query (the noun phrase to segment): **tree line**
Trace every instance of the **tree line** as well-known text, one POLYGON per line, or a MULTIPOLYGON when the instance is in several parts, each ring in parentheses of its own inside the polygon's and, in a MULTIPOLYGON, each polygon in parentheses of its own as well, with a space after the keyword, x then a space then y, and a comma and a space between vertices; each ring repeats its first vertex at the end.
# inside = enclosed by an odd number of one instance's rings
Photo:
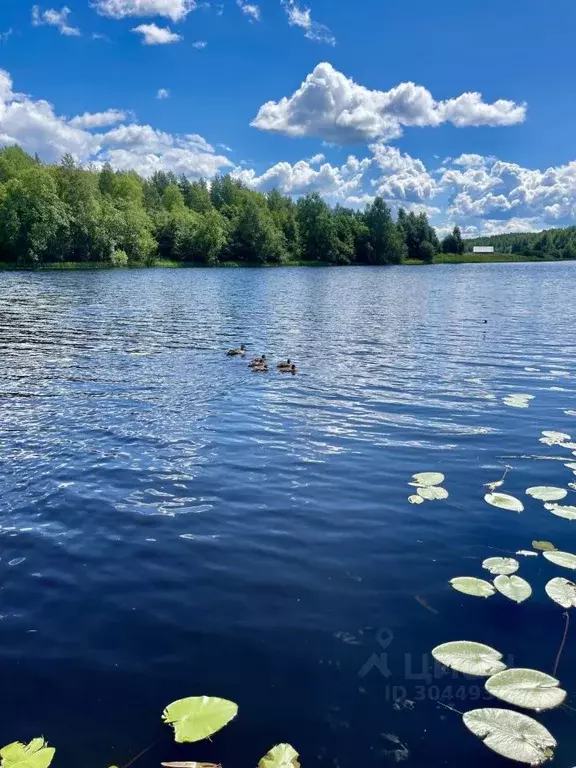
POLYGON ((576 226, 551 229, 535 233, 513 233, 473 239, 465 241, 466 251, 472 251, 475 245, 492 245, 497 253, 540 258, 576 259, 576 226))
POLYGON ((378 197, 361 212, 341 206, 331 207, 315 192, 295 200, 274 190, 264 194, 249 189, 229 175, 214 178, 210 184, 158 171, 148 180, 131 171, 115 172, 108 164, 99 169, 79 167, 71 156, 65 156, 58 165, 47 165, 16 146, 0 150, 0 262, 32 267, 59 262, 90 262, 114 265, 149 264, 161 258, 209 266, 227 263, 263 265, 301 262, 336 264, 398 264, 408 258, 430 262, 442 246, 426 215, 400 210, 396 222, 384 200, 378 197))
POLYGON ((296 200, 274 189, 266 194, 249 189, 231 175, 218 176, 208 183, 160 171, 146 179, 131 171, 114 171, 110 166, 83 168, 68 154, 56 165, 46 165, 17 146, 0 149, 0 262, 26 267, 36 267, 61 262, 116 265, 151 264, 165 260, 209 266, 230 263, 252 265, 270 265, 290 263, 333 264, 398 264, 408 259, 431 263, 437 253, 461 254, 477 243, 494 244, 496 252, 576 258, 576 227, 537 234, 503 235, 464 242, 457 226, 440 242, 425 213, 400 210, 395 221, 383 198, 376 197, 362 212, 339 205, 331 208, 318 193, 311 193, 296 200))

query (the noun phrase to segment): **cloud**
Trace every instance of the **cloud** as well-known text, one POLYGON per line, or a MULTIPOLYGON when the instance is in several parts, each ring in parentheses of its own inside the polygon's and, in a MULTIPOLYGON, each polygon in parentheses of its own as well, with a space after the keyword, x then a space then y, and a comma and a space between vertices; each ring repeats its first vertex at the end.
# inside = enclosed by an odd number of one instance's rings
POLYGON ((320 153, 309 158, 308 162, 310 165, 314 165, 322 163, 325 161, 325 155, 320 153))
POLYGON ((192 43, 192 47, 201 50, 207 47, 207 42, 205 41, 199 40, 192 43))
POLYGON ((110 42, 110 38, 106 35, 99 33, 93 33, 92 35, 92 39, 95 40, 100 40, 108 42, 110 42))
POLYGON ((170 92, 169 90, 164 88, 160 88, 157 92, 156 98, 159 100, 165 100, 169 98, 170 96, 170 92))
POLYGON ((57 27, 61 35, 70 36, 81 36, 80 29, 71 26, 67 23, 68 17, 71 12, 69 8, 65 6, 59 11, 53 9, 49 9, 41 12, 39 6, 35 5, 32 9, 32 22, 33 26, 43 26, 45 25, 57 27))
POLYGON ((526 107, 510 101, 500 100, 491 104, 482 103, 481 94, 467 94, 445 101, 435 101, 428 89, 410 82, 401 83, 388 91, 369 90, 336 70, 331 64, 325 62, 318 65, 293 94, 276 102, 270 101, 261 106, 251 125, 260 129, 295 137, 314 136, 336 144, 363 143, 377 139, 389 141, 402 135, 403 126, 437 126, 447 121, 458 127, 477 125, 510 125, 525 120, 526 107))
POLYGON ((465 153, 454 159, 448 158, 444 159, 444 163, 452 162, 453 165, 458 165, 466 167, 481 167, 485 165, 487 161, 487 158, 481 155, 472 153, 465 153))
POLYGON ((396 148, 390 147, 381 142, 370 146, 377 168, 383 173, 371 182, 376 189, 377 194, 388 200, 392 199, 411 202, 415 204, 435 197, 439 190, 438 184, 429 172, 422 161, 414 158, 407 154, 403 154, 396 148))
POLYGON ((283 6, 288 17, 288 22, 290 26, 297 26, 305 31, 305 37, 310 40, 319 43, 325 43, 332 46, 336 45, 336 40, 329 28, 312 20, 310 8, 301 8, 296 2, 296 0, 281 0, 283 6))
POLYGON ((0 146, 18 144, 29 153, 38 153, 43 160, 56 163, 68 152, 80 163, 99 165, 109 161, 114 168, 121 170, 133 169, 147 177, 157 170, 163 170, 194 177, 210 177, 221 170, 233 168, 233 163, 223 155, 216 154, 212 146, 198 134, 172 134, 156 130, 152 126, 139 124, 119 125, 106 132, 87 131, 127 118, 127 113, 115 109, 99 113, 87 113, 69 120, 56 114, 52 104, 14 92, 10 73, 0 69, 0 146))
POLYGON ((10 37, 13 33, 13 29, 11 28, 1 33, 0 34, 0 43, 6 43, 10 37))
POLYGON ((258 5, 247 2, 244 0, 236 0, 236 4, 244 14, 248 17, 251 22, 260 21, 260 8, 258 5))
POLYGON ((371 160, 367 159, 360 161, 355 156, 350 156, 344 165, 337 167, 325 162, 317 169, 312 167, 311 162, 303 160, 292 164, 285 162, 279 162, 259 176, 253 169, 236 170, 233 174, 250 188, 265 192, 273 188, 277 188, 286 195, 302 195, 312 192, 318 192, 332 199, 341 201, 355 191, 359 191, 363 175, 371 160))
POLYGON ((163 45, 176 43, 180 42, 184 37, 171 31, 169 27, 163 28, 153 24, 141 24, 130 31, 143 35, 142 44, 151 46, 156 45, 163 45))
POLYGON ((171 19, 175 23, 181 21, 192 11, 197 7, 195 0, 96 0, 95 5, 97 12, 101 15, 118 20, 128 17, 148 17, 159 16, 171 19))
POLYGON ((92 129, 104 127, 117 124, 125 121, 130 118, 128 112, 112 109, 97 113, 90 113, 86 112, 82 115, 76 116, 67 123, 74 128, 92 129))

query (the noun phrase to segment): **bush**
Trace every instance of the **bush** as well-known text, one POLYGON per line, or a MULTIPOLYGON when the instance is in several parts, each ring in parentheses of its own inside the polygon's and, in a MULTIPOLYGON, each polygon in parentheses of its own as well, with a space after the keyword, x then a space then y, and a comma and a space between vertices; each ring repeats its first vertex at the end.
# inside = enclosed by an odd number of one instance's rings
POLYGON ((112 254, 111 258, 111 262, 114 267, 126 267, 128 264, 128 256, 125 251, 121 250, 115 250, 112 254))

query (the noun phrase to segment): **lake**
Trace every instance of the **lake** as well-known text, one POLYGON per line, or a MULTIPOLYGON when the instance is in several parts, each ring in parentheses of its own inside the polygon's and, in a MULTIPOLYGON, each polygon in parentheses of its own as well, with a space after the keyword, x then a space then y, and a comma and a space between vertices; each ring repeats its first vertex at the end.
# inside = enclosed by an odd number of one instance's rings
MULTIPOLYGON (((0 725, 0 743, 43 735, 57 748, 55 768, 124 766, 140 751, 154 745, 134 766, 152 768, 164 760, 209 760, 230 768, 252 768, 276 742, 289 741, 300 751, 302 767, 371 768, 395 764, 481 768, 511 764, 488 750, 438 698, 462 712, 483 705, 508 706, 486 697, 483 680, 434 669, 430 649, 446 640, 478 640, 499 649, 512 664, 551 672, 564 627, 562 611, 543 591, 550 577, 572 575, 541 557, 520 557, 520 573, 533 586, 533 596, 519 606, 498 594, 486 601, 455 592, 446 582, 456 575, 492 578, 480 565, 484 558, 531 548, 532 539, 548 539, 564 550, 576 552, 576 524, 553 515, 524 491, 534 485, 562 486, 576 479, 564 463, 576 460, 568 449, 540 444, 541 430, 560 430, 576 437, 576 263, 527 263, 417 267, 109 271, 0 274, 0 674, 4 703, 0 725), (161 720, 162 709, 175 698, 204 694, 230 698, 240 705, 238 718, 207 743, 178 746, 161 720), (244 342, 252 353, 295 360, 299 375, 253 374, 242 359, 225 357, 226 348, 244 342), (448 500, 409 504, 411 474, 422 471, 444 472, 448 500), (485 504, 483 485, 500 478, 506 464, 512 467, 502 489, 524 501, 522 515, 485 504), (513 392, 534 395, 527 408, 508 407, 502 399, 513 392)), ((559 740, 555 767, 574 765, 574 708, 535 715, 559 740)), ((576 708, 576 632, 571 626, 558 674, 576 708)), ((563 504, 576 504, 573 489, 563 504)))

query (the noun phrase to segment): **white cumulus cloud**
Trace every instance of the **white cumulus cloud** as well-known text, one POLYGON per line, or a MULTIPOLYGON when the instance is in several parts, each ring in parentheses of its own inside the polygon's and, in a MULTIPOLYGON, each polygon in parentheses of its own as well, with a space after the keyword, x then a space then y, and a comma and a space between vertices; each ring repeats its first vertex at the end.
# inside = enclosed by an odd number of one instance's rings
POLYGON ((164 88, 160 88, 157 92, 156 97, 159 100, 165 100, 169 98, 170 98, 170 92, 169 90, 164 88))
POLYGON ((150 17, 159 16, 171 19, 174 22, 182 21, 187 15, 197 7, 195 0, 96 0, 95 7, 99 14, 115 19, 122 19, 128 17, 150 17))
POLYGON ((56 27, 62 35, 69 36, 81 36, 80 29, 73 27, 68 24, 68 17, 71 12, 69 8, 65 6, 59 11, 52 9, 48 9, 44 11, 40 10, 39 6, 35 5, 32 9, 32 22, 33 26, 42 26, 46 25, 56 27))
POLYGON ((336 45, 336 40, 329 28, 322 24, 313 21, 311 15, 311 9, 300 7, 295 0, 281 0, 283 6, 287 15, 289 25, 298 27, 304 30, 306 38, 312 41, 320 43, 325 43, 332 46, 336 45))
POLYGON ((36 100, 26 95, 14 92, 10 73, 0 69, 0 146, 18 144, 26 151, 32 154, 37 152, 42 159, 49 162, 58 162, 64 154, 70 153, 79 163, 100 165, 107 161, 115 168, 121 170, 133 169, 147 177, 157 170, 171 171, 191 177, 210 177, 220 171, 233 168, 233 163, 225 156, 215 153, 214 149, 203 137, 196 134, 172 134, 155 129, 151 126, 138 124, 118 125, 107 132, 98 132, 93 129, 117 123, 121 119, 128 117, 128 113, 116 109, 97 113, 86 113, 69 120, 57 115, 52 105, 43 100, 36 100))
POLYGON ((400 136, 404 126, 435 126, 448 122, 459 127, 475 125, 511 125, 525 120, 526 107, 503 99, 490 104, 483 102, 480 94, 466 94, 444 101, 436 101, 426 88, 410 82, 402 83, 387 91, 369 90, 336 70, 331 64, 325 62, 318 65, 293 94, 276 102, 270 101, 261 106, 251 125, 260 129, 295 137, 312 136, 339 144, 370 141, 376 139, 391 140, 400 136))
POLYGON ((156 45, 163 45, 177 43, 183 39, 181 35, 174 33, 169 27, 160 27, 153 23, 149 24, 142 24, 132 29, 132 32, 142 35, 142 44, 151 46, 156 45))
POLYGON ((75 128, 93 129, 105 127, 126 121, 129 117, 128 113, 121 110, 110 109, 103 112, 95 113, 90 113, 86 112, 82 115, 76 116, 69 121, 69 125, 75 128))

